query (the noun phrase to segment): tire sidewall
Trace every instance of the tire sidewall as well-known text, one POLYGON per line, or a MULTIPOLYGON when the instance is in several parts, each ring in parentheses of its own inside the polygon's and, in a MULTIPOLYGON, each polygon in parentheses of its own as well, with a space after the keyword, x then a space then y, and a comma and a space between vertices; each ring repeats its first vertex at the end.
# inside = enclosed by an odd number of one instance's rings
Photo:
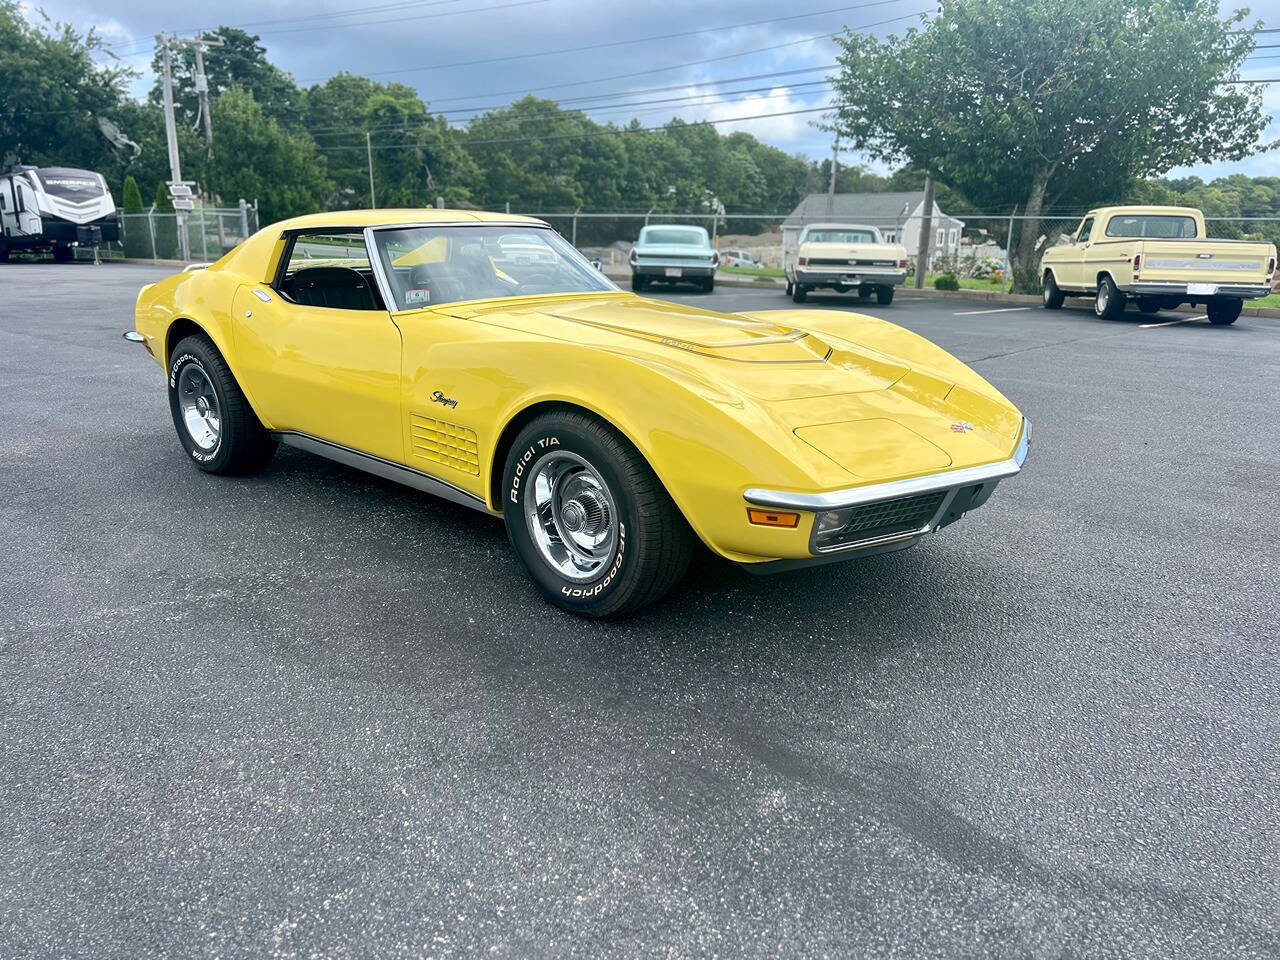
POLYGON ((590 433, 558 417, 538 421, 522 431, 507 458, 503 473, 502 502, 508 536, 539 589, 558 605, 575 612, 590 615, 609 612, 617 599, 630 593, 631 582, 640 572, 640 546, 633 533, 639 529, 639 520, 630 482, 619 469, 612 452, 590 433), (525 511, 526 497, 530 495, 532 484, 528 482, 541 458, 556 451, 572 452, 590 463, 607 485, 618 513, 618 535, 615 550, 609 562, 595 578, 585 581, 572 581, 560 575, 546 562, 532 536, 525 511))
POLYGON ((228 434, 229 424, 227 415, 228 401, 225 388, 210 360, 208 348, 197 339, 189 338, 179 343, 171 356, 168 368, 168 391, 171 413, 180 442, 189 457, 195 465, 204 470, 215 471, 222 467, 230 456, 231 439, 228 434), (212 385, 221 412, 221 428, 217 444, 212 451, 203 451, 191 438, 182 415, 177 388, 178 379, 183 369, 191 365, 197 366, 212 385))

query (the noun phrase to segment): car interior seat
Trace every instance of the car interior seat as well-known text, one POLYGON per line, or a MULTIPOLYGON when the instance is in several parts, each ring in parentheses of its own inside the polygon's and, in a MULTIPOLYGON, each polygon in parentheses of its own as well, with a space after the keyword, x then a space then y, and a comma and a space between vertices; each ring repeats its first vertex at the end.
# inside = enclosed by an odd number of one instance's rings
POLYGON ((353 268, 332 266, 299 269, 282 283, 282 292, 298 304, 321 307, 356 310, 373 310, 381 308, 380 298, 373 289, 370 280, 353 268))

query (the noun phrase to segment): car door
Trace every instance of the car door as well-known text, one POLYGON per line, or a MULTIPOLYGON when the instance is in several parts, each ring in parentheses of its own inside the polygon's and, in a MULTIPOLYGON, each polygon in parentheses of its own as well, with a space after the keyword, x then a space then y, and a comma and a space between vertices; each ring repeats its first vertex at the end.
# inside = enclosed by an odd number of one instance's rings
POLYGON ((374 283, 362 233, 327 232, 296 235, 287 242, 274 285, 242 286, 234 300, 236 372, 257 411, 273 430, 299 433, 399 463, 404 461, 400 406, 401 334, 384 305, 374 283))
POLYGON ((1060 287, 1076 289, 1092 289, 1092 283, 1086 281, 1087 270, 1085 266, 1085 260, 1091 245, 1091 236, 1095 219, 1094 215, 1087 215, 1082 222, 1073 239, 1073 243, 1064 249, 1062 268, 1058 273, 1058 283, 1060 287))

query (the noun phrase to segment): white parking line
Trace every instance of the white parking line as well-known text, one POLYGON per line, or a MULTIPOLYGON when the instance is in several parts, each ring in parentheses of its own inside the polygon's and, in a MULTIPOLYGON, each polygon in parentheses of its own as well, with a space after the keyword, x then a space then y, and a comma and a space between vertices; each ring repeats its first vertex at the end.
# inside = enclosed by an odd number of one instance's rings
POLYGON ((980 310, 958 312, 954 312, 953 315, 960 316, 991 314, 1009 312, 1018 312, 1030 309, 1029 307, 1016 307, 1012 308, 1003 308, 980 310))
POLYGON ((1207 315, 1199 315, 1197 316, 1191 316, 1163 322, 1140 324, 1140 328, 1144 329, 1162 327, 1207 319, 1207 315))

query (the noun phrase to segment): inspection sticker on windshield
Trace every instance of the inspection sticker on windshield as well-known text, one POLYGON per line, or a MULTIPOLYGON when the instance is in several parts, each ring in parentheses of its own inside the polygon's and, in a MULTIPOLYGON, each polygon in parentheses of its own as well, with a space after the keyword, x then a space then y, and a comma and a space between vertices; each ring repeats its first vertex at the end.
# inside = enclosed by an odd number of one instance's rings
POLYGON ((430 290, 421 288, 409 289, 405 291, 405 300, 406 304, 426 303, 430 301, 430 290))

